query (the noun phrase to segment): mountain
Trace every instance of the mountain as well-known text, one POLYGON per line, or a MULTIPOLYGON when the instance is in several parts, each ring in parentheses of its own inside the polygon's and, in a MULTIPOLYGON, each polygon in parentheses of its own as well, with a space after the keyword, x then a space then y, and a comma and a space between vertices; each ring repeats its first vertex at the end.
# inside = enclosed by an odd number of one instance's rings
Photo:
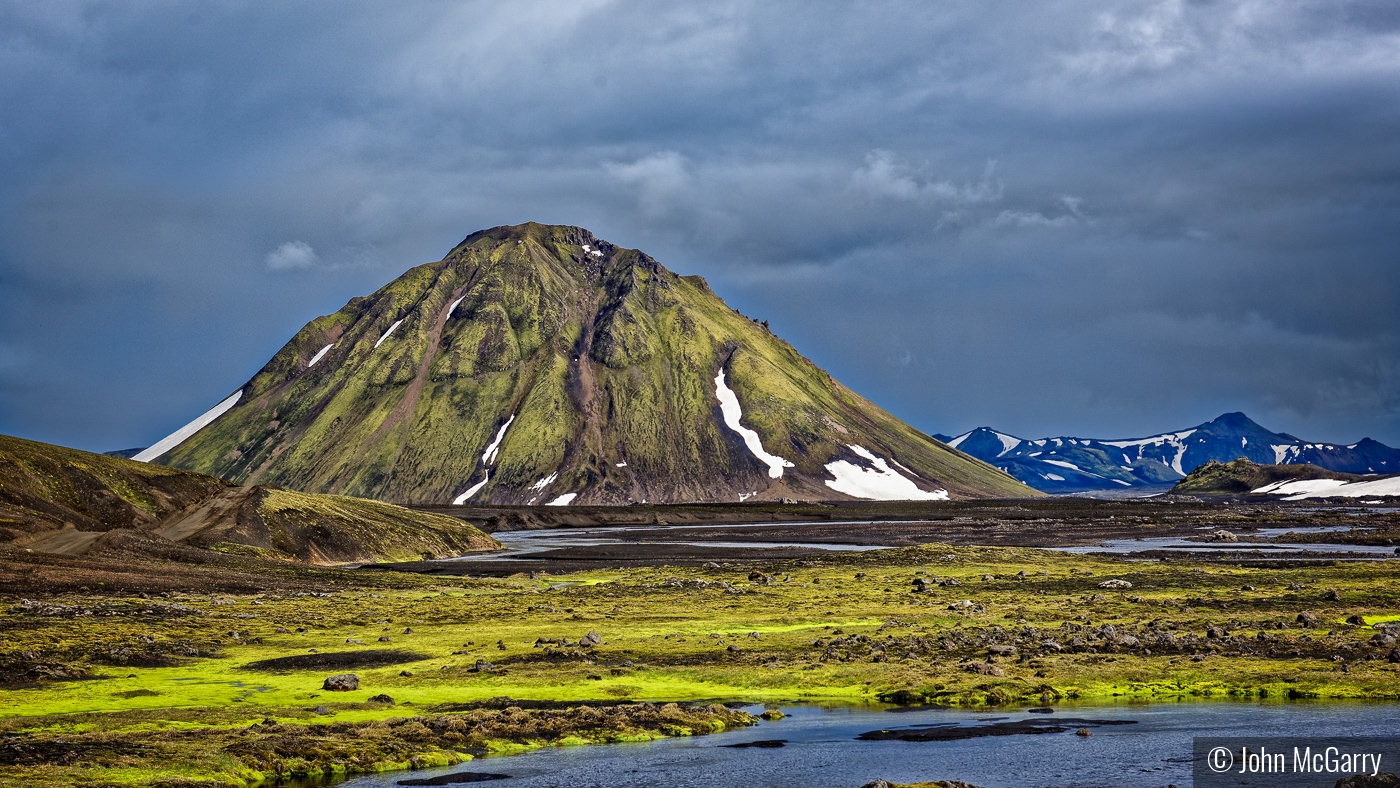
POLYGON ((1368 438, 1350 445, 1308 442, 1287 434, 1270 432, 1241 413, 1228 413, 1194 428, 1131 440, 1104 440, 1066 437, 1025 440, 984 427, 954 437, 934 436, 963 452, 1000 467, 1014 477, 1044 492, 1067 493, 1111 489, 1165 489, 1208 461, 1227 462, 1243 457, 1257 464, 1312 465, 1339 473, 1358 474, 1400 473, 1400 451, 1368 438))
POLYGON ((1342 473, 1307 464, 1257 464, 1241 458, 1229 463, 1210 461, 1197 468, 1171 489, 1174 494, 1247 494, 1281 496, 1285 500, 1300 500, 1310 498, 1371 498, 1400 497, 1400 476, 1380 477, 1342 473))
POLYGON ((447 516, 418 512, 379 502, 335 496, 302 494, 263 486, 240 487, 211 476, 0 435, 0 544, 43 552, 77 554, 120 544, 158 551, 172 542, 220 551, 325 564, 422 558, 425 554, 440 557, 499 547, 495 541, 465 522, 447 516))
POLYGON ((699 276, 677 276, 644 253, 615 246, 582 228, 531 224, 474 232, 438 262, 417 266, 369 296, 307 324, 253 378, 188 426, 136 456, 245 483, 272 483, 306 492, 341 493, 399 503, 602 504, 799 499, 926 499, 1023 496, 1037 494, 1002 472, 932 440, 838 383, 759 322, 730 309, 699 276))

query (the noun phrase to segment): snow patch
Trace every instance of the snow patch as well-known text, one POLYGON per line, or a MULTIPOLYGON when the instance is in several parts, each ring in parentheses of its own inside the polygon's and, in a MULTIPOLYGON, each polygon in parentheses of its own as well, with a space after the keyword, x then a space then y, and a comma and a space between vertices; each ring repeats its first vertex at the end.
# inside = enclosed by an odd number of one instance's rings
POLYGON ((1060 481, 1065 481, 1065 477, 1052 473, 1048 473, 1043 475, 1043 477, 1049 480, 1060 481))
POLYGON ((578 493, 565 493, 544 504, 546 506, 567 506, 577 497, 578 493))
POLYGON ((993 435, 998 438, 1003 446, 1003 451, 998 454, 999 457, 1012 450, 1022 442, 1020 439, 1007 435, 1001 433, 993 432, 993 435))
POLYGON ((716 391, 725 424, 741 436, 746 446, 754 456, 769 467, 769 476, 774 479, 781 478, 785 467, 794 467, 793 463, 779 456, 770 454, 764 450, 758 435, 754 430, 743 427, 740 422, 742 411, 736 394, 725 384, 725 373, 722 368, 715 379, 716 391))
POLYGON ((1293 447, 1286 445, 1271 445, 1270 447, 1274 451, 1275 459, 1274 464, 1284 464, 1286 457, 1293 448, 1293 447))
POLYGON ((532 491, 539 492, 557 480, 558 475, 556 471, 550 475, 539 480, 529 488, 532 491))
POLYGON ((1126 486, 1132 486, 1130 482, 1125 481, 1117 479, 1111 479, 1109 480, 1121 485, 1126 486))
POLYGON ((392 324, 377 341, 374 346, 374 350, 378 348, 394 331, 403 321, 403 319, 399 319, 392 324))
POLYGON ((1076 465, 1072 463, 1065 461, 1050 459, 1045 459, 1044 462, 1081 473, 1087 473, 1076 465))
POLYGON ((453 505, 461 505, 482 489, 489 480, 489 470, 487 470, 484 480, 472 486, 459 496, 453 500, 453 505))
POLYGON ((307 365, 307 369, 308 369, 315 365, 335 344, 331 343, 319 350, 310 360, 307 365))
POLYGON ((195 419, 143 451, 133 456, 131 459, 142 462, 148 462, 170 451, 233 407, 241 399, 241 389, 195 419))
POLYGON ((848 445, 851 451, 873 464, 874 468, 865 468, 846 460, 837 460, 826 464, 825 468, 835 479, 824 482, 827 486, 839 492, 855 497, 876 500, 948 500, 948 494, 945 489, 931 492, 920 489, 911 481, 890 468, 884 459, 858 445, 848 445))
POLYGON ((1268 493, 1287 496, 1283 500, 1292 501, 1321 497, 1339 497, 1358 498, 1377 495, 1400 496, 1400 476, 1374 480, 1351 482, 1332 479, 1298 480, 1279 482, 1256 489, 1254 493, 1268 493))
POLYGON ((501 426, 492 443, 488 445, 482 456, 482 461, 483 465, 489 465, 493 464, 497 456, 499 446, 505 433, 515 418, 515 414, 511 414, 506 423, 501 426))
POLYGON ((465 299, 466 295, 464 295, 452 303, 447 311, 447 316, 450 317, 454 312, 457 306, 465 299))
POLYGON ((742 493, 738 494, 738 501, 741 503, 745 502, 748 499, 756 495, 757 492, 742 493))
POLYGON ((624 467, 627 467, 627 463, 625 462, 618 462, 620 463, 616 463, 616 467, 620 468, 624 467))

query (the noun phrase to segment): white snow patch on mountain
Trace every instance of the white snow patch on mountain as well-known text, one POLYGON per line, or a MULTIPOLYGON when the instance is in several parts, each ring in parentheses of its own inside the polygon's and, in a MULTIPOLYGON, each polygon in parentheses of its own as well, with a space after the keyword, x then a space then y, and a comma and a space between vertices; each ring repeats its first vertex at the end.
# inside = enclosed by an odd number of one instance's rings
POLYGON ((1074 464, 1066 461, 1050 459, 1045 459, 1044 462, 1081 473, 1088 473, 1074 464))
POLYGON ((482 456, 483 465, 491 465, 495 460, 497 456, 499 446, 507 430, 515 418, 515 414, 511 414, 506 423, 501 426, 493 441, 485 450, 482 456))
POLYGON ((1292 501, 1322 497, 1364 497, 1376 495, 1400 496, 1400 476, 1373 480, 1350 482, 1332 479, 1294 480, 1275 483, 1254 490, 1255 493, 1267 493, 1286 496, 1283 500, 1292 501))
POLYGON ((826 464, 825 468, 834 478, 825 482, 828 487, 853 497, 875 500, 948 500, 947 490, 940 490, 931 492, 920 489, 911 481, 889 467, 884 459, 858 445, 847 445, 851 450, 860 457, 871 462, 873 468, 862 467, 847 460, 837 460, 826 464))
POLYGON ((198 417, 148 448, 133 456, 131 459, 142 462, 148 462, 166 453, 186 440, 229 410, 238 402, 242 394, 241 389, 198 417))
POLYGON ((577 497, 578 493, 565 493, 544 504, 546 506, 567 506, 577 497))
POLYGON ((307 365, 307 369, 308 369, 315 365, 334 345, 334 343, 327 345, 318 351, 310 360, 307 365))
POLYGON ((1103 444, 1121 448, 1136 447, 1140 449, 1149 445, 1156 446, 1167 444, 1177 445, 1196 432, 1195 428, 1181 432, 1164 434, 1141 439, 1124 441, 1102 441, 1103 444))
POLYGON ((997 455, 1002 456, 1016 447, 1022 442, 1021 439, 1011 436, 996 432, 993 432, 1003 446, 1003 451, 997 455))
POLYGON ((489 470, 485 473, 485 478, 480 482, 470 487, 463 493, 453 500, 453 505, 462 505, 479 491, 489 480, 489 470))
POLYGON ((956 448, 970 436, 972 432, 969 432, 953 438, 948 441, 947 445, 953 448, 956 448))
POLYGON ((1275 455, 1275 460, 1274 464, 1284 464, 1285 460, 1293 447, 1286 445, 1271 445, 1275 455))
POLYGON ((1058 481, 1065 481, 1065 477, 1052 473, 1048 473, 1043 475, 1043 477, 1049 480, 1058 481))
POLYGON ((627 463, 625 461, 623 462, 616 463, 616 467, 622 468, 623 467, 627 467, 627 463))
POLYGON ((464 295, 457 299, 452 303, 447 311, 447 316, 450 317, 454 312, 457 306, 465 299, 466 295, 464 295))
POLYGON ((741 436, 746 446, 755 457, 768 466, 770 478, 782 478, 784 467, 794 467, 793 463, 779 456, 767 453, 762 446, 760 438, 756 432, 741 425, 742 409, 735 393, 725 384, 725 373, 722 368, 715 379, 716 391, 725 424, 741 436))
POLYGON ((557 472, 550 475, 539 480, 529 488, 532 491, 539 492, 557 480, 558 476, 557 472))
POLYGON ((374 350, 378 348, 394 331, 403 321, 403 319, 399 319, 392 324, 377 341, 374 346, 374 350))

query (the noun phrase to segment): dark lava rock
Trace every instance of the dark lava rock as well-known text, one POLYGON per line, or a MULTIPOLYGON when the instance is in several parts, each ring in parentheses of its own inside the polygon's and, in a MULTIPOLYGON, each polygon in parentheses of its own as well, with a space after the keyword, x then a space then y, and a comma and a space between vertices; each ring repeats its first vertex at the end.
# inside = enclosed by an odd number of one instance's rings
POLYGON ((1400 777, 1393 773, 1388 772, 1375 775, 1358 774, 1340 779, 1334 783, 1334 788, 1400 788, 1400 777))
POLYGON ((1054 713, 1054 709, 1049 707, 1036 707, 1027 709, 1028 713, 1046 714, 1050 714, 1054 713))
POLYGON ((357 675, 353 674, 339 674, 325 679, 323 683, 323 689, 329 691, 352 691, 359 689, 359 680, 357 675))
POLYGON ((721 746, 728 748, 780 748, 785 746, 788 740, 761 740, 725 745, 721 746))
POLYGON ((602 641, 602 637, 597 631, 590 631, 579 640, 579 645, 590 647, 599 645, 602 641))
POLYGON ((386 694, 378 694, 367 699, 367 702, 376 703, 380 703, 388 705, 395 705, 395 700, 390 696, 386 694))
POLYGON ((1320 619, 1316 614, 1309 612, 1299 613, 1296 620, 1299 624, 1309 628, 1318 628, 1320 625, 1320 619))
POLYGON ((444 786, 506 779, 510 779, 511 775, 480 772, 459 772, 430 778, 416 778, 397 781, 397 785, 404 786, 444 786))
POLYGON ((1354 614, 1345 619, 1345 623, 1351 625, 1362 626, 1366 625, 1365 619, 1362 615, 1354 614))
POLYGON ((964 665, 964 670, 982 675, 1001 677, 1005 677, 1005 671, 998 666, 989 663, 981 662, 971 662, 964 665))
POLYGON ((956 723, 941 723, 900 729, 871 731, 857 735, 856 740, 871 741, 895 740, 915 742, 950 741, 1009 735, 1061 733, 1072 730, 1085 731, 1087 736, 1088 726, 1123 725, 1137 723, 1130 720, 1098 720, 1075 718, 1058 718, 1054 719, 1031 719, 1015 721, 1004 721, 972 726, 963 726, 956 723))

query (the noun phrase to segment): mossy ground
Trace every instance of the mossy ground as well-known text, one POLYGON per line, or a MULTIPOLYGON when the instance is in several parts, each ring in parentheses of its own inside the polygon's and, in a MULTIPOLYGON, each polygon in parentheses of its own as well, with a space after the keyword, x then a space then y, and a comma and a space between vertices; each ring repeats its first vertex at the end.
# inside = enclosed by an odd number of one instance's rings
POLYGON ((1369 624, 1400 618, 1400 564, 1394 561, 1283 568, 1124 562, 1035 550, 931 546, 768 565, 612 570, 546 578, 448 579, 361 572, 363 583, 320 596, 278 590, 242 595, 171 593, 159 603, 184 605, 198 612, 150 614, 151 600, 65 595, 60 615, 16 605, 0 616, 2 661, 57 662, 98 678, 0 687, 0 730, 9 758, 0 760, 0 782, 42 778, 47 784, 132 783, 174 779, 247 781, 268 773, 270 737, 292 742, 278 758, 307 770, 402 768, 486 750, 682 733, 677 723, 573 729, 499 726, 454 741, 404 723, 482 713, 468 705, 504 696, 522 702, 706 701, 864 703, 890 697, 971 705, 1099 700, 1257 697, 1400 700, 1400 668, 1374 628, 1343 622, 1358 614, 1369 624), (282 656, 399 649, 428 657, 391 665, 277 672, 253 670, 249 664, 282 656), (322 691, 325 676, 356 672, 361 688, 351 692, 322 691), (1099 588, 1111 577, 1130 581, 1130 591, 1099 588), (26 760, 13 754, 24 747, 52 754, 26 760), (594 647, 578 643, 590 631, 603 639, 594 647), (250 725, 271 718, 279 724, 249 733, 250 725), (916 577, 932 590, 911 593, 916 577), (384 693, 398 705, 369 702, 384 693), (963 599, 976 607, 949 609, 963 599))

